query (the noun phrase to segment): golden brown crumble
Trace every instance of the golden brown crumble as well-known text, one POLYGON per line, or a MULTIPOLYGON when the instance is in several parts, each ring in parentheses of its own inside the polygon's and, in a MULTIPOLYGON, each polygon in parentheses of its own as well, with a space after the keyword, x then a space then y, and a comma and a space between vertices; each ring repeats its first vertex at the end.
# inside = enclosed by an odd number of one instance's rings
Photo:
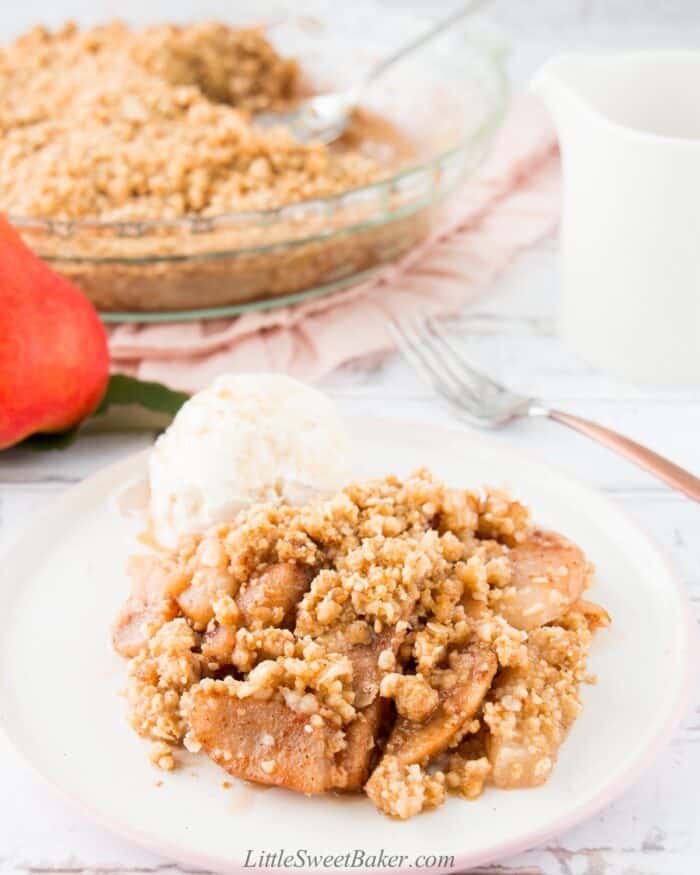
POLYGON ((425 810, 439 806, 445 800, 445 776, 440 772, 428 774, 418 764, 404 765, 395 756, 387 755, 382 760, 373 773, 365 788, 366 793, 378 808, 385 813, 400 819, 406 819, 425 810))
POLYGON ((174 759, 171 746, 161 741, 157 741, 152 744, 149 754, 150 761, 158 768, 164 771, 172 771, 175 767, 175 759, 174 759))
POLYGON ((156 26, 136 31, 118 22, 84 31, 69 23, 54 34, 39 26, 0 51, 0 209, 13 215, 67 219, 136 220, 176 218, 188 214, 209 216, 237 211, 265 209, 340 192, 375 180, 382 174, 376 162, 355 149, 333 150, 318 144, 301 145, 283 128, 261 129, 251 124, 251 112, 276 109, 294 97, 298 72, 296 61, 280 57, 258 29, 234 29, 217 22, 156 26))
POLYGON ((423 469, 403 481, 393 477, 350 485, 333 497, 317 499, 302 507, 256 506, 199 536, 187 536, 173 554, 134 563, 135 591, 115 625, 114 646, 130 658, 128 698, 133 729, 156 743, 150 757, 161 769, 173 768, 177 745, 205 752, 232 775, 312 793, 333 789, 364 790, 381 811, 402 819, 440 804, 448 792, 473 800, 488 782, 498 787, 534 786, 548 779, 565 736, 580 710, 579 686, 588 679, 586 662, 595 629, 610 622, 603 609, 580 598, 590 582, 591 569, 579 549, 561 536, 533 529, 527 509, 499 492, 450 489, 423 469))
POLYGON ((391 673, 384 676, 380 685, 380 694, 385 698, 393 700, 398 714, 414 722, 424 722, 435 710, 439 703, 439 691, 431 685, 426 678, 419 674, 413 675, 405 675, 397 673, 391 673))

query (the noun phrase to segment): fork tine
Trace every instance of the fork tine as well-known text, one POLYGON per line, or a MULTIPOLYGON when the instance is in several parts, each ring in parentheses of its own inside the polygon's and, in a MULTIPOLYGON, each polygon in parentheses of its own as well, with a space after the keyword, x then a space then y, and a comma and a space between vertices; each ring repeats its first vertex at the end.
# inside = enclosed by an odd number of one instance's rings
POLYGON ((435 320, 423 316, 398 320, 393 318, 388 326, 401 351, 419 374, 466 420, 481 426, 497 426, 530 413, 536 405, 532 398, 518 395, 480 372, 468 363, 435 320))
POLYGON ((407 329, 406 322, 392 317, 388 323, 388 328, 402 353, 422 378, 453 406, 460 407, 462 402, 459 397, 459 388, 444 371, 435 365, 434 360, 427 348, 417 337, 415 330, 411 331, 407 329))
POLYGON ((448 352, 447 356, 431 331, 427 317, 423 315, 416 315, 409 322, 420 346, 426 356, 430 356, 436 370, 442 374, 444 379, 449 379, 458 395, 459 403, 463 405, 467 399, 475 403, 480 401, 480 386, 472 381, 467 380, 459 367, 455 367, 448 352))
POLYGON ((463 405, 466 400, 478 405, 480 398, 480 386, 473 381, 468 380, 462 372, 460 367, 455 365, 449 350, 446 354, 439 339, 431 332, 426 316, 415 316, 411 323, 417 339, 426 355, 430 355, 435 367, 452 382, 460 396, 460 400, 463 405))
POLYGON ((465 384, 465 388, 469 387, 469 391, 481 394, 485 388, 501 394, 514 395, 509 389, 481 372, 468 362, 443 327, 439 325, 432 316, 427 316, 425 322, 433 345, 438 345, 441 351, 440 357, 445 367, 449 369, 454 378, 465 384))

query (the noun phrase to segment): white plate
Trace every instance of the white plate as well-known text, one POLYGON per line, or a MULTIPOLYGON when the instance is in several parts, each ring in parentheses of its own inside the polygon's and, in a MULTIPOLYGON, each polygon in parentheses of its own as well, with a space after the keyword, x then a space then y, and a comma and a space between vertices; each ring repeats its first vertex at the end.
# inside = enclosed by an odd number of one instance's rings
MULTIPOLYGON (((683 589, 657 548, 614 503, 544 464, 461 432, 418 424, 375 421, 354 424, 357 476, 405 473, 424 464, 455 485, 505 484, 534 509, 537 522, 557 528, 578 542, 598 567, 598 581, 591 595, 612 613, 613 626, 597 634, 590 663, 600 682, 584 690, 585 708, 564 746, 551 780, 538 790, 503 792, 491 788, 475 803, 452 798, 438 810, 401 823, 386 819, 363 798, 308 798, 281 790, 252 787, 232 780, 233 788, 223 788, 227 776, 202 756, 189 758, 186 767, 170 775, 157 772, 147 760, 147 745, 126 726, 124 701, 118 694, 124 683, 126 665, 109 647, 109 626, 129 587, 125 569, 140 522, 120 513, 117 497, 127 484, 145 476, 145 454, 128 458, 69 491, 28 531, 4 560, 0 596, 3 633, 0 643, 0 721, 17 750, 50 782, 103 825, 167 857, 206 868, 234 872, 264 851, 307 851, 313 855, 344 855, 359 848, 367 854, 408 855, 396 872, 419 867, 419 855, 453 855, 456 867, 465 868, 518 852, 572 826, 610 802, 646 766, 679 720, 688 688, 691 641, 689 614, 683 589)), ((305 871, 325 869, 306 859, 305 871)), ((379 861, 363 871, 381 870, 379 861)))

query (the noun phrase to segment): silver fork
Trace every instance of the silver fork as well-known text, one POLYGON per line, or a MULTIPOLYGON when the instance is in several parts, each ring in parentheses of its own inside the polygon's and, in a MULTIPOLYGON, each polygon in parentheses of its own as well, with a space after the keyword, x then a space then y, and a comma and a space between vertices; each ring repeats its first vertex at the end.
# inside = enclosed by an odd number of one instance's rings
POLYGON ((467 422, 482 427, 497 427, 520 418, 531 417, 546 417, 578 431, 618 453, 689 497, 700 502, 700 478, 645 447, 620 434, 586 419, 551 408, 538 399, 518 395, 476 369, 468 362, 447 331, 433 317, 420 317, 389 321, 388 327, 400 350, 415 369, 467 422))

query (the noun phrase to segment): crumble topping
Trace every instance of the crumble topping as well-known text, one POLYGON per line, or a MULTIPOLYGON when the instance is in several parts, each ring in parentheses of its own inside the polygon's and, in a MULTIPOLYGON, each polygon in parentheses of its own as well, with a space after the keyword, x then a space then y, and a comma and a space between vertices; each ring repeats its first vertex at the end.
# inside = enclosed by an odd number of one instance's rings
POLYGON ((140 734, 158 741, 180 742, 188 728, 180 709, 181 694, 199 680, 201 673, 201 659, 193 650, 197 643, 196 634, 184 618, 178 618, 163 625, 129 663, 129 675, 128 698, 131 708, 130 719, 133 728, 140 734))
POLYGON ((533 528, 527 508, 499 492, 451 489, 422 469, 404 480, 393 477, 352 484, 330 498, 319 498, 302 507, 259 505, 200 535, 185 537, 176 552, 134 563, 135 591, 114 627, 115 647, 130 657, 128 697, 131 723, 137 732, 155 743, 150 759, 166 771, 176 766, 178 745, 206 753, 233 775, 311 793, 363 789, 382 812, 402 819, 442 803, 448 793, 474 800, 488 783, 498 787, 536 786, 547 780, 568 730, 580 711, 579 684, 590 680, 585 665, 595 629, 610 622, 605 610, 581 598, 592 572, 580 549, 561 536, 533 528), (134 622, 146 618, 135 653, 134 622))
POLYGON ((377 807, 385 813, 400 819, 406 819, 419 813, 439 806, 445 799, 445 777, 442 773, 428 774, 417 764, 403 765, 394 756, 385 756, 373 773, 365 788, 367 794, 377 807))
POLYGON ((398 714, 414 722, 424 722, 435 710, 439 703, 439 692, 421 675, 404 675, 396 673, 391 673, 384 676, 380 686, 380 693, 384 698, 393 699, 398 714))
POLYGON ((117 22, 81 31, 72 22, 53 33, 39 26, 0 51, 0 209, 13 215, 67 219, 97 218, 110 221, 168 219, 196 213, 204 217, 244 210, 265 209, 332 194, 376 180, 382 174, 379 165, 356 149, 338 150, 315 144, 301 145, 282 127, 262 129, 251 123, 251 113, 282 108, 294 96, 298 77, 297 61, 280 57, 259 29, 235 29, 218 22, 152 26, 139 31, 117 22))

